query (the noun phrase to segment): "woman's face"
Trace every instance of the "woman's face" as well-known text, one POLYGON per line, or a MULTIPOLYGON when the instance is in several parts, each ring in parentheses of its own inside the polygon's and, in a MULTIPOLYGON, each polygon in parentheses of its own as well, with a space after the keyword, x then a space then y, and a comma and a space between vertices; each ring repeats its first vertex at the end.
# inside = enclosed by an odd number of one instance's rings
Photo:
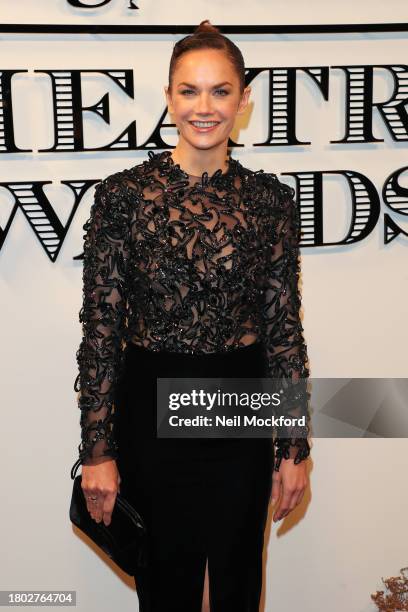
POLYGON ((191 146, 201 149, 209 149, 215 147, 228 140, 230 134, 233 128, 236 116, 243 113, 247 105, 251 87, 246 87, 241 97, 239 78, 232 64, 223 51, 212 49, 202 49, 187 52, 180 57, 173 75, 172 88, 171 92, 165 87, 168 109, 179 131, 180 138, 188 142, 191 146))

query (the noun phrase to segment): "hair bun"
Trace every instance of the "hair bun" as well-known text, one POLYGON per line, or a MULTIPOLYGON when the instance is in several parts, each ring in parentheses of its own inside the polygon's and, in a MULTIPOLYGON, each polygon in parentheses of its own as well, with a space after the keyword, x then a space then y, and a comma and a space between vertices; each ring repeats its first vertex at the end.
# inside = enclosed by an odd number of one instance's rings
POLYGON ((245 89, 246 77, 244 59, 240 50, 236 45, 207 19, 202 21, 195 29, 194 32, 178 40, 174 45, 169 67, 169 91, 172 91, 173 76, 179 62, 186 52, 211 49, 222 51, 231 63, 239 79, 239 85, 241 95, 245 89))
POLYGON ((203 21, 198 25, 194 31, 194 34, 202 32, 209 33, 214 33, 219 34, 221 33, 219 29, 210 23, 208 19, 203 21))

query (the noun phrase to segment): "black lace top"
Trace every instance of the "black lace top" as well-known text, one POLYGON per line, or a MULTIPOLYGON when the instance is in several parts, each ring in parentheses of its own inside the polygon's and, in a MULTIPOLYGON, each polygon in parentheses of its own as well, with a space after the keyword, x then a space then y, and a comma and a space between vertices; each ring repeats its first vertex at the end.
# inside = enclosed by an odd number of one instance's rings
MULTIPOLYGON (((114 436, 113 393, 123 362, 124 343, 131 342, 154 351, 167 350, 191 354, 230 351, 258 340, 263 342, 267 377, 291 379, 297 402, 289 414, 293 416, 305 415, 308 423, 307 354, 299 312, 301 302, 298 288, 300 223, 293 189, 278 180, 275 174, 247 169, 237 160, 228 157, 228 171, 217 170, 211 177, 205 171, 201 177, 189 175, 172 159, 170 150, 159 153, 149 151, 147 160, 131 168, 112 174, 97 184, 89 218, 84 226, 83 303, 78 317, 83 326, 83 337, 76 355, 79 369, 75 384, 81 416, 82 437, 75 469, 81 464, 92 465, 117 457, 118 448, 114 436)), ((294 457, 297 464, 311 453, 307 438, 310 428, 306 425, 302 432, 279 428, 275 441, 275 470, 279 470, 282 457, 294 457)))

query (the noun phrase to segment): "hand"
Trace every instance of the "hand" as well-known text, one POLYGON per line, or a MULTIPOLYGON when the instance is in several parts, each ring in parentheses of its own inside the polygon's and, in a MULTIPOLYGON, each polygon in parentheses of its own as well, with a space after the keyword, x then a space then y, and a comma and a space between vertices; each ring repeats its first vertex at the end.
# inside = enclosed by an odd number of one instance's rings
POLYGON ((289 514, 300 502, 302 498, 308 482, 306 467, 306 459, 297 464, 295 464, 293 459, 285 459, 283 458, 280 465, 279 471, 274 471, 272 477, 272 491, 271 496, 273 505, 279 498, 279 504, 273 516, 273 521, 276 522, 289 514))
POLYGON ((113 458, 97 465, 82 465, 82 474, 81 485, 86 501, 88 510, 94 520, 98 523, 102 520, 106 526, 110 525, 112 512, 115 504, 117 494, 120 490, 121 478, 117 468, 116 461, 113 458), (97 498, 94 501, 88 498, 97 498))

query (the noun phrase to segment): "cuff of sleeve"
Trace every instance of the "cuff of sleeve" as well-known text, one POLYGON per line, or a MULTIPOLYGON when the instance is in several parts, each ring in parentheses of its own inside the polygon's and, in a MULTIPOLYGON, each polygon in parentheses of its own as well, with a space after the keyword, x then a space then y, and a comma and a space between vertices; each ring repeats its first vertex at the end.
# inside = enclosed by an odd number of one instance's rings
POLYGON ((279 471, 282 459, 289 459, 294 458, 294 463, 297 464, 306 459, 310 454, 310 447, 307 438, 298 438, 294 440, 289 438, 276 438, 274 441, 274 451, 275 455, 274 466, 274 471, 279 471))
POLYGON ((95 458, 83 457, 79 457, 73 465, 71 469, 71 479, 75 478, 78 468, 82 465, 98 465, 105 462, 109 460, 116 459, 118 458, 118 454, 115 450, 111 449, 105 453, 105 454, 95 458))

